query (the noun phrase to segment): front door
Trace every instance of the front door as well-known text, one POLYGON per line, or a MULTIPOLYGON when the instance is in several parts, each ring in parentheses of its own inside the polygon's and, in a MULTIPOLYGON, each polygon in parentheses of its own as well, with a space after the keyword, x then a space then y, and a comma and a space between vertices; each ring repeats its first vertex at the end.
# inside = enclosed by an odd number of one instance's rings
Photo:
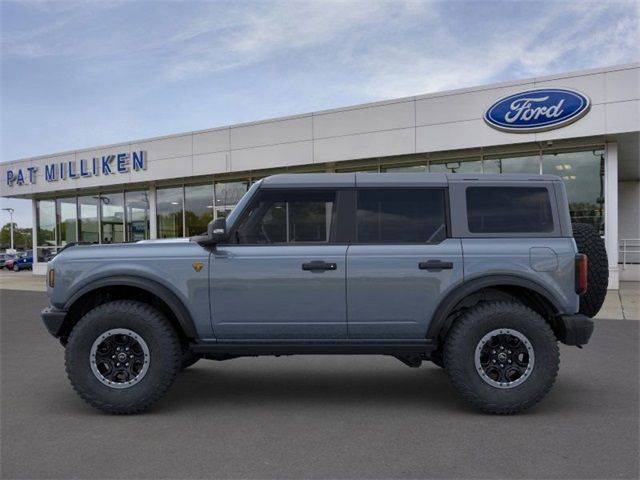
POLYGON ((231 232, 233 244, 217 246, 211 257, 211 312, 214 335, 220 339, 264 340, 327 339, 346 338, 346 245, 338 245, 333 242, 336 219, 336 192, 329 190, 265 190, 259 192, 231 232))
POLYGON ((460 239, 448 238, 447 232, 445 188, 401 189, 373 189, 359 189, 357 193, 356 242, 349 247, 347 257, 347 273, 348 337, 355 339, 425 340, 429 321, 438 303, 449 288, 463 279, 463 259, 460 239))

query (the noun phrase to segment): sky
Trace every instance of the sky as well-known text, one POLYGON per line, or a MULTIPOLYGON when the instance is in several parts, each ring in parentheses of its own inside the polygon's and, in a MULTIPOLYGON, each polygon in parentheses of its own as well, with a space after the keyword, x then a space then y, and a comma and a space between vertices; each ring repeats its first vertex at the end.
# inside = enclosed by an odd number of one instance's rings
MULTIPOLYGON (((523 78, 640 61, 640 1, 380 1, 376 0, 356 1, 147 1, 82 1, 2 0, 0 4, 1 24, 0 94, 1 98, 0 162, 38 155, 362 103, 523 78)), ((16 208, 14 219, 22 226, 31 226, 31 202, 1 198, 2 206, 16 208)), ((1 211, 0 224, 8 223, 8 213, 1 211)))

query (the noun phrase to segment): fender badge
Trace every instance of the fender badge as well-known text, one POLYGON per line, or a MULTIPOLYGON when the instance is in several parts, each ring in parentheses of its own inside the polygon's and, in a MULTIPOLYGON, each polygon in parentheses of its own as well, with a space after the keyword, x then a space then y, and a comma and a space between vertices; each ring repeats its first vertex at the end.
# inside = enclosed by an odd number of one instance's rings
POLYGON ((203 269, 204 265, 202 262, 194 262, 192 265, 193 269, 197 272, 199 272, 203 269))

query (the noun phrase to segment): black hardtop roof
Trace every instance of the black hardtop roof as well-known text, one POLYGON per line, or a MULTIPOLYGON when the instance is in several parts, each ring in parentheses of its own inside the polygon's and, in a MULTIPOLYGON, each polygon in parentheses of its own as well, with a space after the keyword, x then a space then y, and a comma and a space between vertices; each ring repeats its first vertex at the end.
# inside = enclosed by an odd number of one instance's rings
POLYGON ((361 187, 395 187, 446 186, 450 183, 461 182, 485 182, 489 183, 502 182, 520 182, 561 181, 559 177, 552 175, 520 174, 473 174, 457 173, 453 174, 447 173, 404 172, 384 173, 361 172, 363 173, 312 173, 290 174, 279 174, 267 177, 262 180, 261 188, 286 188, 361 187))

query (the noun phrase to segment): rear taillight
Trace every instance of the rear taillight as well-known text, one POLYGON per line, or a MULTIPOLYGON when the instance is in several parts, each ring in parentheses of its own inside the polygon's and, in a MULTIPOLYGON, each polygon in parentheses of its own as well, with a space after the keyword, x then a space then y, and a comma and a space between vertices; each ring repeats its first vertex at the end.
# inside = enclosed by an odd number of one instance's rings
POLYGON ((583 254, 577 254, 575 258, 575 290, 577 294, 582 295, 587 292, 588 284, 587 268, 588 266, 588 259, 587 255, 583 254))

